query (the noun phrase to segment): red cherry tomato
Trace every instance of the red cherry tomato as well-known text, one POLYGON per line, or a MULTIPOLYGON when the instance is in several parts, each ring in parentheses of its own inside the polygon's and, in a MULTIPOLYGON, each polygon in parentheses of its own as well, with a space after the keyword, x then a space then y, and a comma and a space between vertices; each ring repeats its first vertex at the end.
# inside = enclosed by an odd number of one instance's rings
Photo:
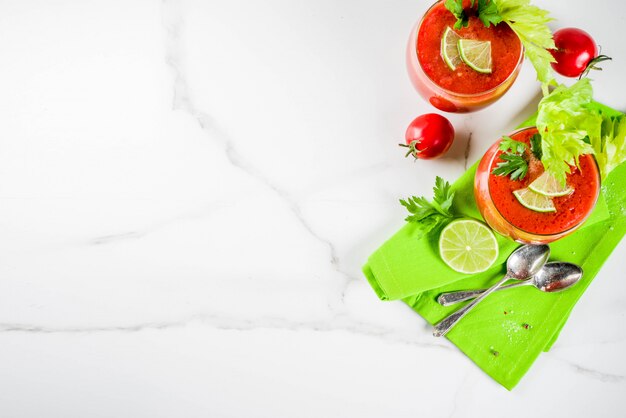
POLYGON ((405 137, 406 144, 399 144, 402 146, 408 148, 407 157, 411 155, 416 159, 433 159, 439 157, 448 151, 454 139, 454 129, 451 123, 444 117, 438 114, 431 113, 422 115, 413 120, 406 130, 405 137))
POLYGON ((592 37, 586 32, 580 29, 574 28, 563 28, 554 33, 555 50, 550 50, 556 61, 551 64, 554 70, 561 75, 568 77, 580 77, 588 72, 589 69, 601 69, 593 65, 599 62, 612 59, 604 55, 597 56, 598 52, 596 44, 592 37))

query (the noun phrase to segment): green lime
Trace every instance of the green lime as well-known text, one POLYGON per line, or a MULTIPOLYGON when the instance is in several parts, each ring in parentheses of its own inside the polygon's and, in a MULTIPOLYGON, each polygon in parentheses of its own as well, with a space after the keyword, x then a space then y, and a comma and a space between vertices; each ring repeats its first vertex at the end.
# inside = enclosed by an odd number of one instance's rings
POLYGON ((458 43, 460 36, 449 27, 446 27, 443 35, 441 41, 441 55, 443 59, 450 69, 454 71, 458 65, 462 62, 459 53, 458 47, 458 43))
POLYGON ((469 67, 478 72, 483 73, 492 73, 491 45, 490 41, 481 41, 469 39, 459 39, 457 44, 460 56, 460 57, 469 67))
POLYGON ((533 191, 528 188, 524 188, 513 192, 518 201, 525 207, 536 212, 555 212, 556 210, 551 197, 540 194, 533 191))
POLYGON ((456 271, 463 273, 470 274, 481 272, 486 270, 493 265, 498 256, 498 245, 495 237, 491 229, 484 224, 475 220, 465 219, 453 221, 442 230, 439 240, 439 246, 440 254, 444 262, 450 267, 456 271))
POLYGON ((553 175, 546 171, 544 173, 531 183, 528 187, 531 190, 542 195, 551 197, 555 197, 564 196, 572 193, 574 189, 566 185, 562 185, 553 175))

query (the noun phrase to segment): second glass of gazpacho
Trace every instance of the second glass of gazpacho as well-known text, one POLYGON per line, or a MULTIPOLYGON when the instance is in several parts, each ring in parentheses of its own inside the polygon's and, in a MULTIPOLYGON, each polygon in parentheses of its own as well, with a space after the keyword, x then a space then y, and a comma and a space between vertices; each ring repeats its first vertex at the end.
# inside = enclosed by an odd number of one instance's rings
POLYGON ((470 112, 483 108, 500 98, 511 86, 520 70, 523 59, 523 48, 520 39, 505 22, 486 27, 476 15, 468 0, 463 2, 464 10, 468 17, 468 25, 459 29, 454 29, 456 18, 446 7, 443 0, 434 4, 412 30, 407 49, 407 66, 410 79, 420 95, 438 109, 450 112, 470 112))
POLYGON ((474 192, 478 207, 483 217, 490 227, 502 235, 509 237, 518 242, 533 244, 549 243, 570 234, 585 222, 593 210, 600 191, 600 174, 594 157, 589 154, 583 155, 579 158, 578 165, 570 167, 570 172, 566 177, 566 185, 562 184, 544 169, 537 151, 541 140, 536 127, 519 130, 503 138, 490 147, 480 162, 476 172, 474 192))

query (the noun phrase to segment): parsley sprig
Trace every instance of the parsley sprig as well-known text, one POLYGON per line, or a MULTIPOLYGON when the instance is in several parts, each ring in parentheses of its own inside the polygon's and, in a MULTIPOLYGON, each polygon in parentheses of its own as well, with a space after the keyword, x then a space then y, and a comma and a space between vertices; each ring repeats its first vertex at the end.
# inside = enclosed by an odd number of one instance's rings
POLYGON ((520 141, 515 140, 508 136, 503 136, 501 141, 499 145, 499 149, 505 152, 511 151, 512 153, 521 154, 525 152, 527 148, 526 144, 520 141))
MULTIPOLYGON (((504 19, 500 15, 495 1, 482 0, 478 0, 478 17, 487 28, 491 24, 496 25, 504 19)), ((472 1, 472 6, 474 4, 473 0, 472 1)))
POLYGON ((407 209, 410 214, 404 219, 408 222, 417 223, 419 226, 419 233, 418 238, 439 227, 454 217, 451 211, 451 207, 454 199, 454 194, 449 183, 441 178, 437 176, 435 185, 433 189, 434 193, 433 201, 429 202, 425 197, 418 197, 412 196, 405 200, 401 198, 400 203, 407 209))
POLYGON ((500 176, 510 176, 511 180, 521 180, 525 178, 528 172, 528 162, 525 156, 527 150, 527 146, 524 142, 517 141, 507 136, 503 136, 503 138, 499 145, 499 149, 504 152, 499 157, 502 161, 498 163, 496 167, 492 170, 492 174, 500 176))
MULTIPOLYGON (((482 0, 477 0, 477 14, 479 18, 487 28, 492 24, 496 25, 503 20, 498 13, 498 10, 494 1, 482 0)), ((457 19, 453 27, 458 30, 463 27, 467 27, 469 23, 469 17, 463 6, 463 0, 446 0, 445 6, 457 19)), ((470 7, 473 8, 476 2, 475 0, 471 0, 470 7)))

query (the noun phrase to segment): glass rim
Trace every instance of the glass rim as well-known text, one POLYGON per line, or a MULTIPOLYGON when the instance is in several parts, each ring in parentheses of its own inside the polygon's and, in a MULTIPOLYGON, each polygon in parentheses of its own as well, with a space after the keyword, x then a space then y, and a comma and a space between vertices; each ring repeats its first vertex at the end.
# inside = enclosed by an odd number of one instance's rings
MULTIPOLYGON (((487 181, 487 189, 491 203, 499 216, 513 228, 526 234, 539 237, 550 237, 567 235, 574 231, 584 223, 592 214, 598 201, 601 189, 601 177, 599 167, 595 158, 592 154, 585 154, 590 156, 596 169, 595 170, 598 182, 598 186, 591 210, 577 223, 573 226, 562 231, 545 234, 527 231, 511 223, 500 211, 495 203, 491 194, 491 189, 489 188, 489 184, 487 181)), ((511 137, 527 130, 538 130, 537 126, 530 126, 517 129, 506 135, 511 137)), ((494 159, 497 155, 497 150, 491 157, 488 166, 490 170, 494 159)), ((496 144, 502 141, 502 136, 496 142, 496 144)), ((487 174, 488 176, 491 174, 489 170, 487 174)))
POLYGON ((524 58, 524 47, 519 36, 516 36, 520 44, 520 53, 516 65, 508 76, 501 82, 497 85, 487 90, 482 91, 478 93, 460 93, 449 90, 441 86, 437 83, 428 75, 424 69, 417 53, 417 45, 419 36, 419 32, 426 16, 428 15, 430 11, 440 3, 442 3, 446 0, 438 0, 433 3, 424 14, 421 19, 415 30, 415 45, 412 46, 412 52, 416 57, 416 61, 425 77, 442 91, 447 94, 453 96, 465 98, 471 98, 478 97, 492 93, 498 89, 516 75, 516 69, 521 66, 524 58))

